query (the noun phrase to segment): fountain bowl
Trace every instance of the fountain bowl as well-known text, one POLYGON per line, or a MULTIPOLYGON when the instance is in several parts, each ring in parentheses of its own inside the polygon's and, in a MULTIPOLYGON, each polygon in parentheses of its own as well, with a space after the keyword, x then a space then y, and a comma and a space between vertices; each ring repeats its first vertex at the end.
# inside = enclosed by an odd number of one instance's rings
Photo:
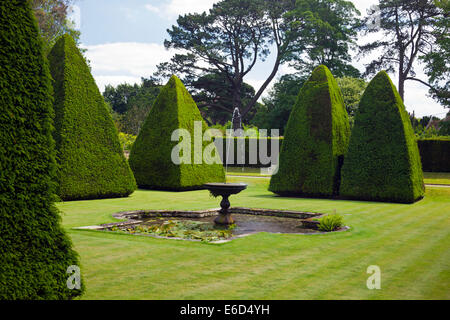
POLYGON ((222 196, 222 200, 220 204, 221 205, 221 209, 218 216, 215 220, 215 223, 221 225, 227 225, 234 224, 234 220, 231 215, 228 209, 230 208, 229 196, 235 194, 239 193, 247 188, 247 184, 241 183, 209 183, 204 185, 205 189, 209 190, 211 194, 215 197, 222 196))

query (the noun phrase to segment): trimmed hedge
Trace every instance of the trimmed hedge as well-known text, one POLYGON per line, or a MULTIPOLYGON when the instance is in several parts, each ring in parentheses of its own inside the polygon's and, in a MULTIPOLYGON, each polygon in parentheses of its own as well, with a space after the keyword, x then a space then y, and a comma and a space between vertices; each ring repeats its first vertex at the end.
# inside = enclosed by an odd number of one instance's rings
POLYGON ((450 172, 450 138, 433 138, 429 139, 422 139, 417 141, 421 157, 423 171, 428 172, 450 172))
POLYGON ((87 64, 71 36, 65 34, 56 43, 49 54, 50 68, 54 81, 55 135, 58 165, 58 180, 59 184, 58 193, 62 200, 73 200, 124 197, 132 193, 137 187, 131 170, 124 156, 119 140, 117 130, 87 64))
MULTIPOLYGON (((139 187, 149 189, 182 191, 202 188, 203 184, 211 182, 225 182, 225 175, 222 164, 206 164, 202 160, 202 164, 195 164, 197 156, 194 135, 194 121, 201 122, 202 135, 208 128, 191 96, 182 83, 176 76, 172 76, 168 82, 162 89, 147 117, 141 130, 131 150, 129 161, 139 187), (190 147, 191 151, 190 164, 175 164, 172 160, 172 150, 180 143, 172 140, 172 133, 178 129, 186 129, 191 138, 190 147)), ((204 148, 214 142, 202 142, 200 147, 204 148)), ((217 154, 215 147, 213 154, 217 154)))
MULTIPOLYGON (((421 159, 422 167, 424 172, 450 172, 450 138, 440 137, 437 138, 421 139, 417 141, 421 159)), ((245 146, 245 167, 254 167, 258 168, 265 167, 270 166, 261 162, 259 156, 257 158, 257 164, 250 163, 249 153, 250 139, 256 140, 256 144, 259 145, 259 140, 263 139, 267 139, 267 144, 268 152, 268 156, 271 156, 271 142, 274 138, 268 138, 246 137, 245 146)), ((215 139, 217 149, 222 145, 223 150, 221 156, 222 161, 225 166, 226 162, 226 148, 230 143, 228 139, 234 139, 234 150, 238 149, 238 138, 227 138, 222 142, 218 142, 224 138, 218 137, 215 139)), ((242 166, 242 164, 238 164, 237 160, 237 152, 234 151, 234 163, 231 162, 231 152, 229 156, 229 166, 242 166)), ((281 148, 284 138, 279 136, 279 147, 281 148)), ((233 148, 231 144, 229 148, 233 148)), ((258 156, 259 154, 259 146, 258 148, 258 156)))
POLYGON ((371 81, 362 97, 355 119, 355 123, 350 141, 349 148, 342 170, 342 176, 341 195, 346 198, 377 201, 411 203, 416 201, 424 196, 424 189, 423 176, 418 148, 410 120, 398 92, 386 72, 382 71, 371 81))
POLYGON ((340 168, 345 154, 347 150, 350 133, 349 121, 342 96, 336 81, 327 67, 322 65, 316 68, 309 79, 300 90, 296 104, 293 109, 288 122, 284 142, 280 153, 279 168, 278 173, 272 177, 268 190, 281 195, 292 195, 330 197, 339 193, 340 175, 340 168))
POLYGON ((69 290, 66 283, 69 276, 66 272, 70 265, 79 265, 78 256, 72 248, 71 241, 60 225, 60 215, 54 205, 55 195, 55 161, 54 142, 52 136, 52 113, 51 78, 43 53, 38 27, 28 1, 24 0, 0 1, 0 190, 0 299, 70 299, 80 295, 84 290, 69 290))

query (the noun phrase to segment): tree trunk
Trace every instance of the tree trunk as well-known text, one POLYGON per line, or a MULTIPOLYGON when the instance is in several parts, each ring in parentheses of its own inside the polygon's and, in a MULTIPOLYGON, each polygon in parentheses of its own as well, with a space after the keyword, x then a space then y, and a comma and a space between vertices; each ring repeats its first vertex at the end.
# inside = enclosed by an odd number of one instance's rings
POLYGON ((245 110, 244 110, 241 115, 243 120, 245 118, 248 113, 255 105, 258 100, 261 96, 264 91, 273 79, 277 73, 280 63, 280 55, 279 53, 275 64, 271 74, 266 80, 262 86, 251 101, 247 104, 245 110))
POLYGON ((398 89, 402 101, 404 101, 404 85, 405 81, 404 70, 404 50, 400 50, 399 65, 399 73, 398 71, 399 76, 398 89))
POLYGON ((399 76, 399 80, 398 89, 400 96, 402 100, 403 102, 404 100, 404 95, 405 89, 404 87, 405 83, 405 79, 402 74, 400 75, 399 76))
POLYGON ((236 80, 233 85, 234 86, 233 91, 233 104, 232 102, 233 109, 233 113, 235 109, 238 108, 240 112, 242 111, 241 108, 242 108, 241 97, 241 93, 242 81, 236 80))

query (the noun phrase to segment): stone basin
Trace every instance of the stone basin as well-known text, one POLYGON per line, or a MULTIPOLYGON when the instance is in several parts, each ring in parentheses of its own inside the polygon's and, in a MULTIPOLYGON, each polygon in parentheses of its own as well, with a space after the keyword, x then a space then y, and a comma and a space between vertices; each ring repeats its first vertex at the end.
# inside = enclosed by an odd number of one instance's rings
POLYGON ((220 204, 221 208, 220 213, 215 220, 215 223, 221 225, 227 225, 234 224, 235 222, 228 209, 230 208, 229 196, 235 194, 239 193, 247 188, 247 184, 241 183, 209 183, 204 185, 205 188, 210 191, 211 194, 215 197, 222 196, 222 200, 220 204))

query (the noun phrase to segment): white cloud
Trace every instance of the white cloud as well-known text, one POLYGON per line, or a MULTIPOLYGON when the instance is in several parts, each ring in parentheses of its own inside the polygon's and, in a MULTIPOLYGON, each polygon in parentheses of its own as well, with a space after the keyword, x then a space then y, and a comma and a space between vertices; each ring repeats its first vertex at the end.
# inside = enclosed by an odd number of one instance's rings
POLYGON ((120 42, 116 43, 110 43, 97 45, 81 46, 87 49, 86 55, 92 68, 93 75, 101 91, 103 91, 105 85, 108 84, 116 85, 122 82, 133 83, 139 83, 141 77, 148 77, 156 71, 156 66, 160 63, 169 60, 173 54, 173 50, 166 50, 163 45, 152 43, 120 42))
POLYGON ((249 84, 250 85, 254 88, 256 92, 259 90, 264 83, 265 82, 264 78, 263 80, 252 78, 246 78, 245 77, 244 82, 249 84))
POLYGON ((118 75, 120 76, 94 76, 96 83, 100 90, 100 92, 103 92, 106 85, 112 85, 113 87, 117 87, 118 85, 126 83, 129 84, 133 84, 138 83, 138 85, 141 81, 141 77, 123 76, 118 75))
POLYGON ((160 8, 152 5, 150 4, 146 4, 145 7, 145 9, 151 12, 156 13, 160 13, 160 8))
MULTIPOLYGON (((408 81, 405 84, 405 106, 408 112, 412 113, 414 110, 416 118, 420 118, 424 116, 434 115, 440 118, 444 118, 447 112, 444 107, 428 96, 428 88, 418 82, 408 81)), ((427 78, 422 77, 423 80, 427 78)))
POLYGON ((184 15, 190 13, 202 13, 212 8, 213 4, 218 2, 220 0, 170 0, 158 6, 150 4, 145 4, 145 9, 153 13, 159 14, 162 17, 171 20, 178 17, 180 15, 184 15))
POLYGON ((218 2, 218 0, 172 0, 165 6, 168 12, 174 15, 180 15, 190 13, 201 13, 210 9, 211 9, 214 3, 218 2))
POLYGON ((366 15, 367 9, 375 5, 378 5, 378 1, 373 1, 375 0, 370 1, 366 0, 355 0, 351 1, 353 2, 356 8, 360 11, 362 16, 366 15))
POLYGON ((77 5, 73 5, 69 7, 68 12, 68 17, 69 23, 71 27, 77 30, 80 30, 81 28, 81 10, 79 6, 77 5))

